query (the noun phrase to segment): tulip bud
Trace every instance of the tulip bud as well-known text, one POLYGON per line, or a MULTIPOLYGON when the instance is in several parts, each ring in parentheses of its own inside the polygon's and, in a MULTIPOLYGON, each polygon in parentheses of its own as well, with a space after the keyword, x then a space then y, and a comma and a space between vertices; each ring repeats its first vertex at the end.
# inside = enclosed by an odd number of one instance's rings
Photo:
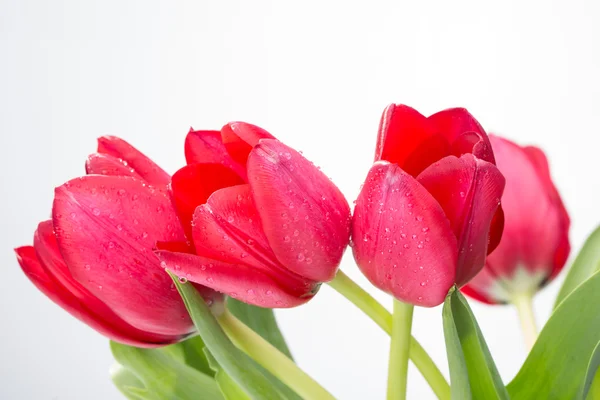
POLYGON ((259 127, 241 122, 233 122, 222 127, 220 141, 213 131, 191 131, 186 142, 186 157, 189 164, 173 175, 171 190, 173 199, 185 228, 195 247, 195 255, 159 250, 157 255, 175 275, 201 284, 250 304, 266 307, 291 307, 304 303, 314 296, 321 283, 333 279, 349 240, 350 220, 349 206, 340 191, 321 171, 296 151, 287 146, 259 127))
MULTIPOLYGON (((33 283, 54 302, 85 323, 112 340, 141 347, 152 347, 172 343, 187 337, 194 331, 192 322, 169 276, 160 270, 160 262, 152 253, 157 242, 185 242, 184 232, 166 191, 169 176, 148 158, 122 140, 114 137, 99 138, 99 153, 89 156, 86 169, 90 175, 74 179, 56 189, 51 220, 40 223, 34 237, 34 245, 16 249, 17 257, 24 272, 33 283)), ((209 302, 218 298, 214 292, 199 288, 209 302)))
POLYGON ((508 140, 492 135, 490 138, 499 168, 506 179, 506 187, 502 199, 505 216, 505 225, 503 237, 498 247, 487 257, 484 269, 462 289, 464 293, 487 304, 512 302, 515 296, 530 296, 553 279, 558 274, 565 264, 570 251, 568 235, 570 224, 569 217, 557 190, 552 182, 546 157, 540 149, 533 147, 522 147, 508 140))
POLYGON ((498 243, 502 230, 502 212, 499 206, 505 180, 496 167, 488 137, 477 121, 465 109, 449 109, 426 118, 412 108, 401 105, 391 105, 384 112, 379 131, 375 160, 357 200, 354 214, 352 235, 354 256, 361 270, 374 285, 404 302, 422 306, 435 306, 442 302, 452 285, 464 285, 482 269, 486 255, 498 243))

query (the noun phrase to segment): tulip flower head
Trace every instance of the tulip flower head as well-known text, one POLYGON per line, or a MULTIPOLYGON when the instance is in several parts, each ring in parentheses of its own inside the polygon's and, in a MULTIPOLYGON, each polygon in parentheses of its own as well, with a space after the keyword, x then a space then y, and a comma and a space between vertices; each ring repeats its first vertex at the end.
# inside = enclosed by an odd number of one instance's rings
POLYGON ((504 178, 497 168, 489 139, 480 124, 464 109, 449 109, 427 117, 404 105, 390 105, 383 113, 378 136, 375 160, 357 199, 353 219, 352 239, 354 256, 361 270, 374 285, 404 302, 422 306, 434 306, 442 303, 451 285, 463 286, 483 268, 486 255, 497 245, 502 234, 503 218, 500 200, 504 186, 504 178))
MULTIPOLYGON (((102 334, 115 341, 140 347, 153 347, 179 341, 195 331, 183 303, 169 276, 160 270, 160 262, 153 253, 156 243, 185 242, 185 235, 166 190, 170 177, 159 166, 123 140, 115 137, 103 137, 99 139, 98 152, 87 159, 86 170, 89 175, 71 180, 56 189, 51 219, 40 223, 34 235, 34 244, 16 249, 18 261, 26 275, 40 290, 61 307, 102 334)), ((218 298, 217 294, 204 288, 198 287, 208 302, 218 298)))
POLYGON ((298 152, 279 141, 262 128, 242 122, 233 122, 224 126, 221 131, 190 131, 186 140, 186 157, 189 164, 174 174, 170 188, 173 200, 195 253, 189 254, 163 249, 156 252, 164 266, 180 277, 201 284, 250 304, 266 307, 291 307, 304 303, 314 296, 321 283, 333 279, 349 240, 350 228, 350 209, 341 192, 322 172, 298 152))
POLYGON ((464 293, 483 302, 494 304, 512 302, 515 296, 530 296, 553 279, 561 270, 565 264, 570 251, 568 234, 570 225, 569 217, 557 190, 552 182, 546 157, 540 149, 530 146, 522 147, 508 140, 492 135, 490 138, 499 168, 506 179, 506 187, 502 199, 503 208, 505 213, 505 225, 503 237, 498 247, 488 256, 484 269, 462 289, 464 293))

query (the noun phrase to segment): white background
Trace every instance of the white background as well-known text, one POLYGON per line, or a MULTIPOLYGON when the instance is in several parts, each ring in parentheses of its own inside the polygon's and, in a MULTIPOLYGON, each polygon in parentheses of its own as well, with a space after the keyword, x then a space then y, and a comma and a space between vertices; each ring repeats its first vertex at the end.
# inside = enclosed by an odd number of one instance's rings
MULTIPOLYGON (((95 137, 115 133, 136 145, 172 173, 183 163, 183 140, 189 127, 218 130, 228 120, 243 120, 261 125, 320 165, 352 202, 371 163, 380 112, 389 102, 404 102, 428 114, 452 106, 466 106, 488 131, 500 133, 522 143, 542 145, 551 159, 552 171, 573 218, 572 243, 577 251, 586 235, 600 222, 598 163, 600 100, 600 10, 596 1, 580 1, 338 1, 187 1, 0 1, 0 99, 1 169, 0 399, 103 399, 120 399, 107 374, 112 362, 106 340, 48 301, 21 273, 11 248, 30 243, 37 222, 49 216, 54 187, 83 172, 84 157, 95 150, 95 137)), ((277 313, 298 363, 340 399, 379 399, 385 394, 388 339, 379 329, 327 286, 306 306, 277 313)), ((472 305, 505 381, 512 378, 526 355, 513 309, 472 305)), ((441 308, 417 310, 413 331, 435 360, 447 371, 441 324, 441 308)), ((539 321, 546 319, 562 277, 536 298, 539 321)), ((410 375, 409 398, 432 399, 431 392, 414 368, 410 375)), ((347 252, 341 268, 366 285, 347 252)), ((389 306, 390 300, 371 287, 370 291, 389 306)))

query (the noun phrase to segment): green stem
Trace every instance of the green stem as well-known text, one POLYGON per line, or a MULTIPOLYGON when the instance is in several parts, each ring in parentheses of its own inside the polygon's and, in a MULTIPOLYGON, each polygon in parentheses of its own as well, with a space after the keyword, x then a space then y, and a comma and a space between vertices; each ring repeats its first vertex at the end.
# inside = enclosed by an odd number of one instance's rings
POLYGON ((387 400, 405 400, 407 387, 408 365, 412 323, 414 306, 394 299, 392 326, 388 374, 388 383, 387 400))
POLYGON ((235 345, 247 354, 286 385, 297 393, 304 399, 311 400, 336 400, 333 396, 296 365, 293 361, 239 320, 226 309, 224 313, 218 317, 220 325, 235 345))
POLYGON ((525 293, 524 294, 516 295, 512 297, 511 301, 517 309, 527 350, 530 350, 533 346, 537 338, 538 334, 533 307, 533 299, 531 294, 525 293))
MULTIPOLYGON (((378 302, 368 293, 357 284, 349 278, 346 274, 339 270, 335 278, 329 282, 329 285, 361 310, 387 333, 391 336, 392 330, 392 316, 387 309, 378 302)), ((450 386, 441 372, 429 355, 414 337, 411 337, 409 353, 411 360, 424 377, 436 395, 441 400, 450 400, 450 386)))

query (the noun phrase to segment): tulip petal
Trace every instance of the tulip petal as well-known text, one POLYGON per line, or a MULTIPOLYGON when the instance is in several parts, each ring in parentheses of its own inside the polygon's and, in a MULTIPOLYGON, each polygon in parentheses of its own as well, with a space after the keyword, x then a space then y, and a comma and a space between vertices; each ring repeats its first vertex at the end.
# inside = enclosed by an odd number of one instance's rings
MULTIPOLYGON (((523 150, 536 169, 539 177, 546 188, 546 192, 550 197, 550 198, 556 205, 560 215, 565 231, 570 227, 570 218, 562 200, 552 180, 550 172, 548 160, 542 150, 533 146, 528 146, 523 148, 523 150)), ((494 142, 502 140, 501 138, 491 137, 494 142)))
POLYGON ((219 190, 212 194, 206 204, 198 207, 194 215, 193 232, 196 254, 232 264, 245 265, 252 267, 271 277, 290 292, 303 294, 314 282, 304 278, 290 271, 281 265, 270 247, 267 239, 264 234, 259 215, 252 197, 250 186, 246 184, 231 187, 219 190))
MULTIPOLYGON (((483 268, 487 252, 491 222, 498 208, 504 185, 504 178, 496 166, 488 162, 479 159, 470 154, 465 154, 459 158, 452 156, 447 157, 429 167, 420 174, 417 179, 441 205, 451 225, 458 242, 459 253, 458 258, 456 283, 461 286, 470 280, 483 268)), ((495 222, 500 223, 501 219, 495 222)))
POLYGON ((159 269, 159 263, 152 250, 157 241, 184 241, 185 237, 175 212, 167 196, 162 192, 132 178, 95 175, 90 175, 70 181, 56 189, 53 210, 53 222, 60 251, 74 278, 124 320, 141 330, 171 336, 186 334, 194 330, 184 305, 176 291, 172 289, 170 277, 159 269))
POLYGON ((38 258, 33 246, 25 246, 15 249, 18 261, 24 273, 37 288, 55 303, 80 320, 82 319, 82 312, 79 306, 78 300, 54 281, 46 272, 42 264, 38 258))
POLYGON ((143 180, 141 176, 123 160, 107 154, 96 153, 90 155, 86 161, 86 165, 85 166, 87 174, 96 174, 114 176, 128 176, 143 180))
MULTIPOLYGON (((408 106, 391 104, 385 109, 381 118, 378 134, 376 154, 375 161, 384 160, 397 164, 404 169, 411 154, 420 148, 417 152, 422 156, 427 155, 427 142, 435 133, 430 124, 428 123, 427 118, 414 109, 408 106)), ((432 144, 434 149, 438 149, 440 146, 439 140, 433 140, 432 144)), ((414 164, 420 159, 417 155, 410 164, 414 164)), ((413 168, 409 164, 409 170, 413 168)), ((448 155, 446 153, 441 156, 448 155)))
POLYGON ((221 137, 221 132, 217 131, 194 131, 191 128, 185 139, 185 153, 187 164, 204 163, 209 163, 222 164, 232 170, 246 181, 246 174, 245 167, 237 162, 229 155, 221 137))
POLYGON ((555 276, 564 266, 570 250, 568 235, 570 222, 567 212, 551 179, 547 161, 541 150, 531 147, 523 148, 509 141, 495 136, 490 136, 499 167, 506 178, 506 187, 502 200, 502 204, 506 220, 505 231, 499 246, 488 258, 488 265, 499 278, 511 278, 518 267, 526 267, 532 276, 537 271, 545 271, 547 279, 555 276))
POLYGON ((489 162, 495 164, 494 154, 487 134, 477 120, 464 108, 453 108, 441 111, 428 117, 428 121, 433 125, 436 132, 444 135, 453 148, 452 155, 459 156, 463 154, 471 153, 478 158, 489 162))
POLYGON ((187 237, 191 240, 192 236, 192 228, 191 224, 194 212, 199 205, 204 204, 212 193, 219 189, 244 183, 243 179, 232 170, 221 164, 200 163, 187 165, 179 170, 173 175, 170 187, 171 195, 187 237))
MULTIPOLYGON (((172 252, 180 253, 195 254, 194 248, 191 246, 189 242, 166 242, 158 241, 155 246, 155 251, 160 251, 162 250, 172 252)), ((214 302, 223 300, 223 295, 205 286, 199 284, 193 283, 194 286, 199 293, 205 301, 209 306, 214 302)), ((161 267, 165 268, 164 267, 161 263, 161 267)))
POLYGON ((248 175, 254 198, 268 242, 280 263, 290 270, 308 279, 321 282, 329 281, 334 277, 344 251, 349 241, 350 209, 344 197, 337 187, 316 167, 296 151, 276 140, 263 139, 253 150, 248 158, 248 175))
POLYGON ((91 295, 82 297, 82 293, 74 294, 61 284, 52 273, 58 268, 67 268, 61 260, 57 266, 46 266, 37 255, 38 250, 31 246, 25 246, 15 250, 19 264, 26 275, 35 286, 51 300, 73 316, 91 327, 103 335, 118 342, 139 347, 154 347, 175 342, 181 339, 181 337, 167 337, 155 335, 140 331, 130 326, 113 314, 114 318, 107 320, 100 314, 105 310, 98 310, 98 306, 108 309, 91 295))
POLYGON ((130 167, 134 169, 137 174, 150 184, 158 186, 166 186, 170 181, 170 176, 153 161, 127 142, 117 137, 111 136, 98 137, 98 153, 108 154, 116 158, 121 159, 130 167))
POLYGON ((203 285, 246 303, 268 308, 284 308, 293 307, 304 303, 314 296, 316 289, 301 296, 291 294, 278 285, 276 281, 256 269, 243 265, 235 265, 190 254, 169 252, 170 251, 155 251, 165 267, 181 278, 203 285))
MULTIPOLYGON (((462 293, 479 301, 486 304, 492 305, 498 303, 493 299, 489 298, 485 295, 481 293, 473 287, 471 287, 472 280, 467 285, 463 286, 460 290, 462 293)), ((478 276, 485 271, 485 267, 478 275, 478 276)), ((474 279, 477 279, 477 275, 474 279)))
POLYGON ((225 125, 221 130, 222 140, 230 156, 238 163, 245 166, 247 159, 253 147, 257 145, 260 139, 275 139, 269 132, 257 126, 248 123, 240 122, 232 122, 225 125))
POLYGON ((369 173, 356 203, 353 220, 353 249, 355 258, 361 270, 374 285, 400 300, 421 306, 435 306, 442 303, 448 291, 454 282, 456 272, 457 242, 452 232, 449 222, 437 201, 411 176, 394 164, 383 161, 374 164, 369 173))
POLYGON ((455 108, 442 111, 427 118, 412 108, 404 105, 396 105, 392 104, 384 110, 379 129, 375 160, 385 160, 397 164, 406 172, 415 177, 429 165, 449 155, 461 156, 463 154, 471 153, 481 159, 494 163, 494 158, 491 145, 485 131, 467 110, 460 108, 455 108))

